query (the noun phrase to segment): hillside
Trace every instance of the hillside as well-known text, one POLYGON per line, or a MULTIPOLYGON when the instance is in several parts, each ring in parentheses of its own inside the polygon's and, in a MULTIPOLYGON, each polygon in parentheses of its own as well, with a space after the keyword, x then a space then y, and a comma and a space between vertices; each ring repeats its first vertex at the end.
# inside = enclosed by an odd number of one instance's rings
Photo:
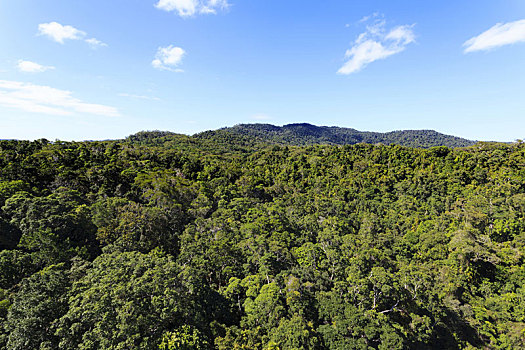
POLYGON ((236 144, 239 138, 244 139, 252 144, 261 143, 302 146, 319 144, 336 145, 350 145, 359 143, 382 144, 388 145, 395 144, 410 147, 428 148, 437 146, 458 147, 464 147, 472 145, 476 142, 453 136, 442 134, 432 130, 412 130, 394 131, 385 133, 361 131, 350 128, 319 126, 303 123, 299 124, 289 124, 281 127, 268 124, 242 124, 231 127, 199 133, 193 136, 195 139, 206 140, 225 141, 232 137, 236 144))

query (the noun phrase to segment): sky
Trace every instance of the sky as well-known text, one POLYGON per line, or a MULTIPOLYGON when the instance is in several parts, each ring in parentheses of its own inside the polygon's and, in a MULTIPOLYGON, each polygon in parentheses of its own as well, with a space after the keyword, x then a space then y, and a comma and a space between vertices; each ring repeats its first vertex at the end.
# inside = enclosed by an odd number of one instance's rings
POLYGON ((475 140, 512 141, 525 138, 525 0, 467 0, 463 1, 367 0, 110 0, 0 0, 0 139, 98 140, 122 138, 142 130, 165 130, 187 134, 244 123, 268 123, 276 125, 304 122, 320 125, 348 127, 366 131, 387 131, 409 129, 430 129, 475 140))

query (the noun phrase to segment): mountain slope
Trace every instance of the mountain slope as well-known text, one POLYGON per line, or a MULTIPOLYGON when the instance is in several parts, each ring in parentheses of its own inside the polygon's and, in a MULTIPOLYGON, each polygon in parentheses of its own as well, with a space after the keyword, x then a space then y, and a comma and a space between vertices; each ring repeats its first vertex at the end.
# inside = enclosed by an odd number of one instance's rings
POLYGON ((281 127, 268 124, 243 124, 211 131, 207 131, 193 135, 194 138, 202 140, 213 140, 223 142, 242 140, 244 144, 254 144, 261 143, 285 145, 295 145, 299 146, 321 144, 330 144, 341 145, 362 143, 381 144, 395 144, 412 147, 427 148, 436 146, 463 147, 472 145, 477 142, 429 130, 413 130, 395 131, 384 133, 360 131, 350 128, 318 126, 305 123, 299 124, 289 124, 281 127))

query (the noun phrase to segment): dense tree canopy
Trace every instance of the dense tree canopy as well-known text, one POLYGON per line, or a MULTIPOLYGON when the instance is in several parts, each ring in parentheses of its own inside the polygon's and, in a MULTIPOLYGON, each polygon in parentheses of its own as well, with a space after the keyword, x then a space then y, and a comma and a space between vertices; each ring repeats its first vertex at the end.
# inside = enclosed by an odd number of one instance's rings
POLYGON ((291 146, 262 143, 252 146, 249 136, 240 141, 236 135, 192 138, 172 133, 138 133, 125 140, 97 142, 0 141, 0 349, 412 349, 525 348, 525 144, 480 143, 464 148, 433 147, 428 149, 368 144, 291 146))

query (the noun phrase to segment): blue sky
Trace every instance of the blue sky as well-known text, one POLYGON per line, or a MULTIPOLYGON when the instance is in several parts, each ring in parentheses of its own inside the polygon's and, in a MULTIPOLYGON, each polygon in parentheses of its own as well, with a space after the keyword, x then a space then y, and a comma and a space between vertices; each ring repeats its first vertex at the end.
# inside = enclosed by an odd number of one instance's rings
POLYGON ((0 138, 80 140, 121 138, 141 130, 167 130, 187 134, 242 123, 270 123, 278 125, 297 122, 352 127, 360 130, 383 131, 406 129, 431 129, 472 139, 508 141, 525 138, 525 2, 521 0, 493 1, 409 1, 363 0, 359 1, 191 0, 114 0, 108 1, 19 0, 0 2, 0 138))

